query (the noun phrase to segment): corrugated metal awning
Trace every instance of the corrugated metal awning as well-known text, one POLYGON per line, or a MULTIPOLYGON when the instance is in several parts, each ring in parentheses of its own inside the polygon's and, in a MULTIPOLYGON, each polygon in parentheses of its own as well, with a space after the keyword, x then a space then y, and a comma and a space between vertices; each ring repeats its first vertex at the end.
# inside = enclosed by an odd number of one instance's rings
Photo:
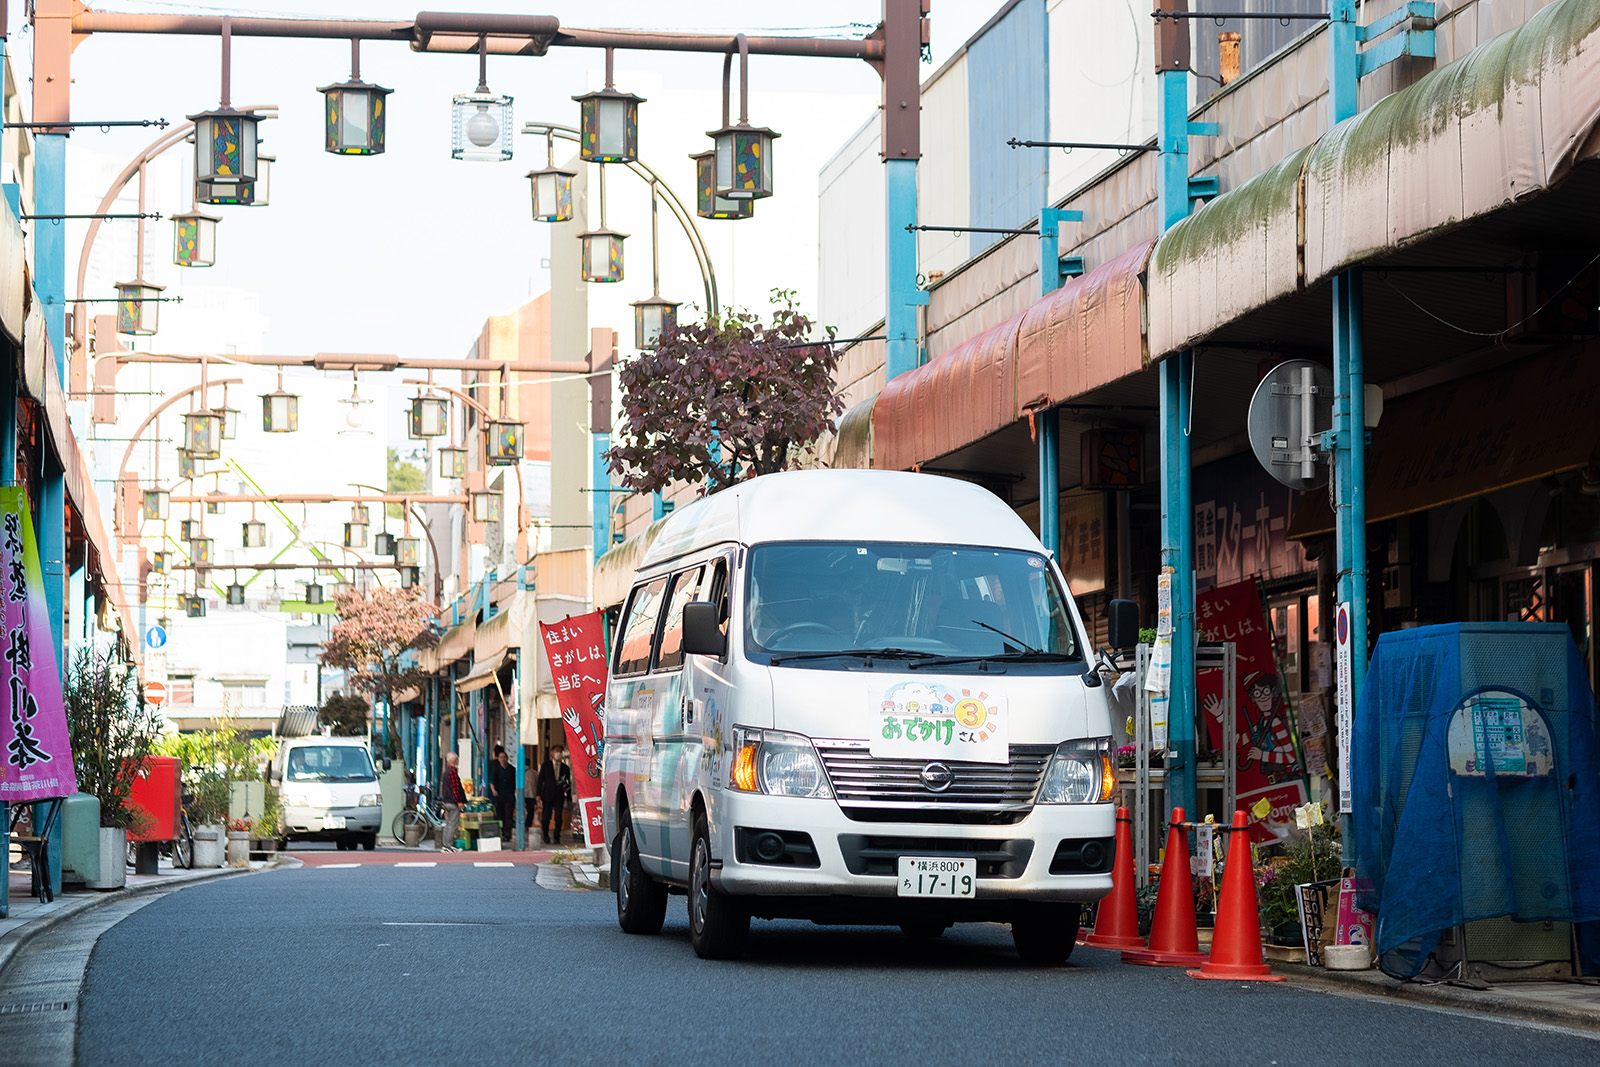
POLYGON ((978 441, 1026 416, 1141 370, 1145 362, 1143 286, 1139 278, 1153 245, 1144 242, 1043 298, 1023 313, 985 331, 918 369, 898 376, 884 388, 874 407, 872 433, 873 467, 904 470, 950 453, 978 441))
POLYGON ((1162 236, 1151 260, 1149 275, 1149 352, 1156 359, 1200 341, 1229 322, 1363 261, 1546 191, 1563 181, 1578 162, 1600 155, 1600 108, 1600 0, 1559 0, 1528 20, 1328 131, 1318 141, 1214 200, 1162 236))
POLYGON ((497 673, 509 657, 504 654, 500 657, 476 666, 466 675, 456 681, 453 686, 458 693, 470 692, 497 684, 497 673))

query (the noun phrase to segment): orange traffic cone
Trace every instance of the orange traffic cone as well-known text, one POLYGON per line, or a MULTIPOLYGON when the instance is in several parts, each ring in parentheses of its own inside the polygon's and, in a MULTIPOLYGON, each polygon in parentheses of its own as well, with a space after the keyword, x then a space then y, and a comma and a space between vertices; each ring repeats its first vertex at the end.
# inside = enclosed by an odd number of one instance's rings
POLYGON ((1210 957, 1199 970, 1186 971, 1190 977, 1204 979, 1284 981, 1284 977, 1272 974, 1264 959, 1260 935, 1258 906, 1250 846, 1247 834, 1248 819, 1244 811, 1236 811, 1233 820, 1232 833, 1218 905, 1218 911, 1210 957))
POLYGON ((1184 809, 1174 807, 1147 950, 1127 950, 1122 953, 1123 963, 1160 966, 1192 966, 1205 963, 1206 957, 1199 949, 1190 864, 1184 809))
POLYGON ((1085 944, 1092 947, 1112 949, 1144 949, 1145 942, 1138 932, 1138 919, 1134 883, 1135 878, 1131 832, 1131 819, 1127 807, 1118 807, 1117 812, 1112 892, 1100 903, 1093 930, 1084 939, 1085 944))

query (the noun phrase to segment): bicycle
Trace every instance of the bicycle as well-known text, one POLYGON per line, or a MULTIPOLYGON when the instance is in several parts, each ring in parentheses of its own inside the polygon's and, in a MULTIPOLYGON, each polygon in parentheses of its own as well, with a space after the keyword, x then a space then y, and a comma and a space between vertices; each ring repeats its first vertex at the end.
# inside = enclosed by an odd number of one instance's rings
MULTIPOLYGON (((194 795, 185 793, 183 797, 183 808, 179 814, 180 821, 177 840, 156 842, 159 854, 170 858, 175 869, 190 869, 193 861, 193 832, 187 809, 194 795)), ((126 843, 126 864, 130 867, 137 866, 137 850, 140 843, 131 840, 126 843)))
POLYGON ((426 787, 405 786, 404 791, 413 804, 396 815, 391 828, 392 835, 403 847, 407 842, 405 830, 413 825, 422 827, 417 839, 419 848, 422 839, 445 827, 445 819, 442 811, 434 803, 426 787))

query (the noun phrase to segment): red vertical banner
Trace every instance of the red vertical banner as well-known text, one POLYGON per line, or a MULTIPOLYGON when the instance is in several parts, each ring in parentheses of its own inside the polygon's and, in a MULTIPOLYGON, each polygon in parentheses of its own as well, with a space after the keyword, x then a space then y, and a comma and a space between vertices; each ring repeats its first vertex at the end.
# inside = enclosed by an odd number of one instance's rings
POLYGON ((568 749, 571 757, 574 794, 583 818, 586 843, 593 847, 604 842, 600 821, 601 771, 603 752, 603 709, 607 680, 603 613, 597 611, 581 616, 570 616, 556 624, 539 623, 540 634, 549 662, 565 728, 568 749))
POLYGON ((1261 843, 1285 837, 1293 826, 1293 808, 1305 802, 1302 769, 1295 742, 1291 711, 1285 699, 1266 616, 1255 579, 1251 579, 1202 592, 1196 597, 1197 620, 1202 640, 1234 642, 1236 650, 1236 693, 1224 695, 1222 670, 1202 671, 1196 684, 1212 751, 1220 753, 1226 743, 1237 746, 1236 808, 1249 813, 1251 841, 1261 843), (1223 715, 1229 698, 1237 708, 1234 738, 1223 737, 1223 715))

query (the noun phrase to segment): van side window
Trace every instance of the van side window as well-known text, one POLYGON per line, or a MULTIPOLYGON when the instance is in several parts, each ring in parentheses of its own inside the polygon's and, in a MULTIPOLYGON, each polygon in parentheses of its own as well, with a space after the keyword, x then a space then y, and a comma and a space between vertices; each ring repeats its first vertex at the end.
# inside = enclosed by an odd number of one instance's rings
POLYGON ((682 616, 685 605, 699 597, 706 568, 700 566, 679 573, 674 580, 661 638, 657 669, 666 670, 680 668, 683 661, 682 647, 683 627, 682 616))
POLYGON ((620 676, 645 673, 649 667, 653 643, 667 579, 663 577, 635 589, 629 605, 623 635, 618 647, 615 675, 620 676))
POLYGON ((726 637, 730 613, 729 561, 726 557, 716 560, 706 594, 701 598, 718 605, 719 628, 726 637))

